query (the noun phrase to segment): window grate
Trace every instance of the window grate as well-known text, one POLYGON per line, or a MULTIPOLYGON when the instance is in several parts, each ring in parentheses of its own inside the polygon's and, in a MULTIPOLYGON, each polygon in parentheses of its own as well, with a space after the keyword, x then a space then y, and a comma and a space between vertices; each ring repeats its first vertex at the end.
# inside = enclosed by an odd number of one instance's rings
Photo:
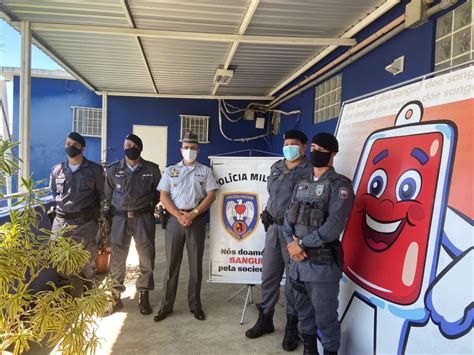
POLYGON ((180 136, 181 140, 182 140, 186 132, 190 131, 198 136, 199 143, 210 143, 208 139, 209 116, 184 115, 180 115, 181 121, 181 132, 180 136))
POLYGON ((438 18, 436 26, 435 57, 435 71, 445 69, 474 59, 474 24, 473 20, 474 16, 474 8, 471 0, 469 0, 453 10, 438 18))
POLYGON ((314 124, 323 122, 338 116, 341 104, 341 97, 342 75, 340 74, 318 85, 315 90, 314 107, 314 117, 313 122, 314 124))
POLYGON ((77 132, 84 136, 93 137, 101 137, 102 119, 102 109, 96 108, 80 107, 72 106, 73 114, 73 131, 77 132))

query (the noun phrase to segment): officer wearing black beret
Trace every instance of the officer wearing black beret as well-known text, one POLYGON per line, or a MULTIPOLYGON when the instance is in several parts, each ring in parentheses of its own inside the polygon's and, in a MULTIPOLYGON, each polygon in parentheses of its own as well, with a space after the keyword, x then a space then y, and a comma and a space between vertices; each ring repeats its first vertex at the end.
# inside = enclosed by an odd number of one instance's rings
POLYGON ((313 137, 311 145, 311 163, 313 167, 312 173, 296 185, 285 215, 284 233, 288 243, 288 249, 291 259, 289 276, 296 300, 296 308, 299 320, 299 327, 303 334, 305 354, 318 354, 316 332, 320 333, 325 355, 336 354, 339 348, 341 331, 337 312, 338 304, 339 282, 342 275, 342 249, 339 238, 345 226, 354 201, 354 193, 351 182, 348 178, 335 172, 333 165, 334 158, 339 149, 336 137, 328 133, 319 133, 313 137))
MULTIPOLYGON (((133 134, 128 134, 124 142, 124 158, 110 165, 107 169, 106 175, 105 194, 113 216, 111 232, 112 252, 109 271, 112 278, 118 282, 117 291, 121 292, 125 290, 124 282, 126 269, 126 261, 132 236, 134 239, 139 258, 140 275, 136 282, 136 286, 139 292, 139 309, 141 314, 150 314, 152 310, 149 301, 149 291, 154 289, 154 281, 153 276, 155 256, 155 228, 154 209, 159 200, 159 194, 156 190, 161 177, 161 173, 157 164, 143 159, 141 155, 143 144, 140 138, 133 134)), ((116 297, 111 313, 123 307, 120 297, 116 297)))
MULTIPOLYGON (((100 205, 105 199, 104 190, 104 173, 101 165, 87 159, 84 155, 84 151, 86 144, 85 140, 79 133, 70 132, 65 141, 64 148, 67 160, 54 166, 50 176, 50 188, 56 204, 56 215, 52 224, 53 236, 57 233, 59 229, 65 226, 75 225, 75 229, 69 232, 65 236, 72 238, 83 245, 90 254, 90 258, 81 272, 81 276, 91 281, 95 275, 95 258, 98 248, 96 238, 99 226, 98 221, 100 205)), ((92 282, 87 282, 90 287, 92 282)))
MULTIPOLYGON (((262 214, 262 219, 266 229, 265 244, 263 258, 262 285, 261 283, 262 298, 261 303, 256 305, 260 316, 255 325, 246 332, 246 336, 252 339, 274 331, 273 318, 274 310, 280 294, 280 285, 282 277, 289 260, 286 240, 283 233, 284 214, 296 183, 301 179, 311 174, 313 168, 305 155, 308 139, 302 131, 291 129, 284 134, 283 147, 283 153, 285 158, 278 161, 272 166, 268 180, 267 187, 269 194, 266 210, 262 214)), ((295 299, 289 283, 285 283, 285 292, 287 304, 287 321, 284 338, 282 342, 282 348, 287 351, 295 350, 299 342, 297 332, 298 318, 295 306, 295 299)))

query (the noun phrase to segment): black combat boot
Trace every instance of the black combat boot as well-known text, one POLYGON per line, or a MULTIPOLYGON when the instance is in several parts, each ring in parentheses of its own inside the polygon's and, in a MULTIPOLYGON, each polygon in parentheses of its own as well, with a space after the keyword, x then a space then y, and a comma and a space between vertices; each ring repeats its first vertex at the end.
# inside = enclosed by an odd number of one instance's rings
POLYGON ((147 290, 140 290, 139 293, 139 309, 141 314, 146 315, 150 314, 152 313, 152 309, 149 303, 149 291, 147 290))
POLYGON ((336 351, 337 352, 329 351, 325 349, 324 351, 324 355, 336 355, 339 353, 336 351))
POLYGON ((287 323, 285 329, 285 333, 284 338, 282 342, 282 348, 286 351, 292 351, 296 349, 298 345, 298 341, 299 341, 297 328, 298 326, 298 320, 297 316, 287 314, 287 323))
POLYGON ((319 355, 317 347, 317 339, 316 335, 314 335, 302 334, 304 342, 304 350, 303 354, 306 355, 319 355))
POLYGON ((259 304, 256 304, 257 309, 259 312, 259 317, 256 323, 253 327, 246 331, 245 335, 251 339, 257 338, 265 334, 274 332, 273 317, 274 312, 264 313, 263 310, 259 304))
POLYGON ((117 293, 113 298, 113 299, 112 303, 108 305, 108 307, 102 316, 102 317, 106 317, 111 315, 124 307, 122 302, 121 300, 120 293, 117 293))

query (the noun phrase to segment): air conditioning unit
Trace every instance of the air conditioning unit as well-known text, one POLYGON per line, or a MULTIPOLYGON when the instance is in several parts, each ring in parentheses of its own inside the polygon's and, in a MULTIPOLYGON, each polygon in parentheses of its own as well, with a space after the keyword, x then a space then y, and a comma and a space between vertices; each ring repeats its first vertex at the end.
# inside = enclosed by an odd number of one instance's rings
POLYGON ((224 85, 228 85, 230 82, 233 76, 233 70, 217 69, 214 79, 214 83, 217 84, 224 85))

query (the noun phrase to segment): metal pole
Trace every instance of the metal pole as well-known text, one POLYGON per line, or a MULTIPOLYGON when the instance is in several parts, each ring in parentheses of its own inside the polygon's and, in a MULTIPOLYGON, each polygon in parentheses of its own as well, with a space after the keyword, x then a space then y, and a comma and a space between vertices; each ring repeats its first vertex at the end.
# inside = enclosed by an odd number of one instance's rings
POLYGON ((102 163, 106 163, 107 161, 107 117, 108 99, 108 95, 106 91, 102 91, 102 115, 101 136, 101 159, 102 163))
POLYGON ((20 191, 25 191, 25 187, 21 183, 21 178, 26 179, 30 178, 30 112, 31 90, 31 34, 30 23, 27 21, 21 21, 21 61, 20 84, 20 104, 19 127, 19 137, 20 145, 19 150, 20 166, 18 186, 20 191))

